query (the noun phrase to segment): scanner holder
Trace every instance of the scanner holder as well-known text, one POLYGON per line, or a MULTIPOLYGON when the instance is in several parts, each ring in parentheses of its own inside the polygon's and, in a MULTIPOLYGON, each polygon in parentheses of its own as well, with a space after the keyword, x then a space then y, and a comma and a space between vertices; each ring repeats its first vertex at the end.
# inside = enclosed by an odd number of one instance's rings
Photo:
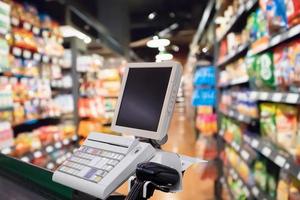
MULTIPOLYGON (((149 162, 154 162, 170 167, 174 169, 178 172, 179 176, 179 180, 178 183, 171 188, 167 187, 160 187, 149 181, 146 181, 143 185, 142 191, 140 191, 141 193, 139 197, 140 199, 145 200, 149 199, 153 194, 155 190, 160 190, 164 192, 176 192, 181 191, 182 187, 182 178, 185 171, 188 168, 194 163, 198 163, 202 162, 198 159, 174 153, 166 152, 159 149, 157 149, 157 151, 154 156, 149 162)), ((137 179, 135 176, 133 176, 129 178, 129 190, 133 188, 131 187, 136 183, 137 179)))
MULTIPOLYGON (((142 196, 140 196, 140 199, 142 200, 146 200, 153 196, 155 190, 158 189, 152 182, 148 181, 144 183, 142 192, 142 196)), ((132 186, 136 183, 136 177, 131 177, 129 180, 129 187, 131 190, 132 186)))

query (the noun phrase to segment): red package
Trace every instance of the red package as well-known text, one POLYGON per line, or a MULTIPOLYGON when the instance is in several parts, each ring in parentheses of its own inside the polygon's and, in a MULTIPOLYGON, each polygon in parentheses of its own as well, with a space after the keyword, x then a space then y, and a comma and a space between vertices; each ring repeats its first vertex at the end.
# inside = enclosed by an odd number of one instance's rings
POLYGON ((287 4, 286 10, 288 21, 290 26, 292 26, 300 23, 300 1, 298 0, 286 0, 286 6, 287 4))

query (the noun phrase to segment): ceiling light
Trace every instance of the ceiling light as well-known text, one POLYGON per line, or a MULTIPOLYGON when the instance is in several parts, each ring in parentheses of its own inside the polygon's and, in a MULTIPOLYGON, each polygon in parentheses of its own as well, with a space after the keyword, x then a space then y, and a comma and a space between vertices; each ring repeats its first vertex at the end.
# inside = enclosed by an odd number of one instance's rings
POLYGON ((179 47, 176 45, 172 45, 172 47, 171 47, 173 51, 178 52, 179 51, 179 47))
POLYGON ((171 25, 170 28, 172 30, 174 30, 178 28, 179 24, 177 23, 175 23, 171 25))
POLYGON ((156 17, 157 13, 155 12, 153 12, 149 14, 148 17, 149 20, 152 20, 156 17))
POLYGON ((148 41, 146 45, 150 48, 156 48, 168 46, 170 44, 170 40, 166 39, 162 39, 157 37, 159 36, 154 36, 153 39, 148 41))
POLYGON ((173 55, 169 53, 160 53, 155 56, 156 60, 160 61, 171 60, 173 59, 173 55))
POLYGON ((65 38, 68 37, 76 37, 82 40, 87 44, 91 42, 92 41, 91 37, 90 37, 77 29, 71 26, 67 25, 63 26, 60 26, 60 31, 65 38))
POLYGON ((202 52, 206 53, 208 50, 205 46, 202 50, 202 52))
POLYGON ((172 19, 173 18, 175 17, 175 13, 174 12, 170 12, 169 15, 172 19))

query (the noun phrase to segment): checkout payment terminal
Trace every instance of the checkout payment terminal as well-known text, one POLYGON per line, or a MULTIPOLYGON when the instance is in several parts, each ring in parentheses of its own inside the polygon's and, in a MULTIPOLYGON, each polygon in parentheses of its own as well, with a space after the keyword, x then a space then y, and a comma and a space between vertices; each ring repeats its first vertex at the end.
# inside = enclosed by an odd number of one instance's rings
MULTIPOLYGON (((123 134, 135 136, 142 139, 147 139, 159 142, 164 140, 167 136, 167 133, 181 79, 182 69, 181 65, 175 62, 164 62, 160 63, 130 63, 124 72, 120 95, 119 95, 114 117, 112 124, 112 130, 123 134)), ((57 169, 52 177, 54 181, 102 199, 106 198, 131 176, 135 173, 136 168, 139 163, 150 161, 155 155, 157 151, 150 143, 140 141, 134 138, 98 133, 91 133, 80 148, 57 169)))

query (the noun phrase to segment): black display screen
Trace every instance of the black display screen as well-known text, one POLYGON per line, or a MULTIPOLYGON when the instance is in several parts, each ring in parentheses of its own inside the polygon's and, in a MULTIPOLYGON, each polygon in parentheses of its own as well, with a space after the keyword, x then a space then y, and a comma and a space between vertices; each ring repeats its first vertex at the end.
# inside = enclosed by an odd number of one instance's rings
POLYGON ((165 97, 172 69, 171 67, 155 68, 148 67, 150 68, 129 68, 128 75, 118 115, 116 122, 116 125, 120 126, 133 128, 151 131, 157 131, 158 126, 165 97))

